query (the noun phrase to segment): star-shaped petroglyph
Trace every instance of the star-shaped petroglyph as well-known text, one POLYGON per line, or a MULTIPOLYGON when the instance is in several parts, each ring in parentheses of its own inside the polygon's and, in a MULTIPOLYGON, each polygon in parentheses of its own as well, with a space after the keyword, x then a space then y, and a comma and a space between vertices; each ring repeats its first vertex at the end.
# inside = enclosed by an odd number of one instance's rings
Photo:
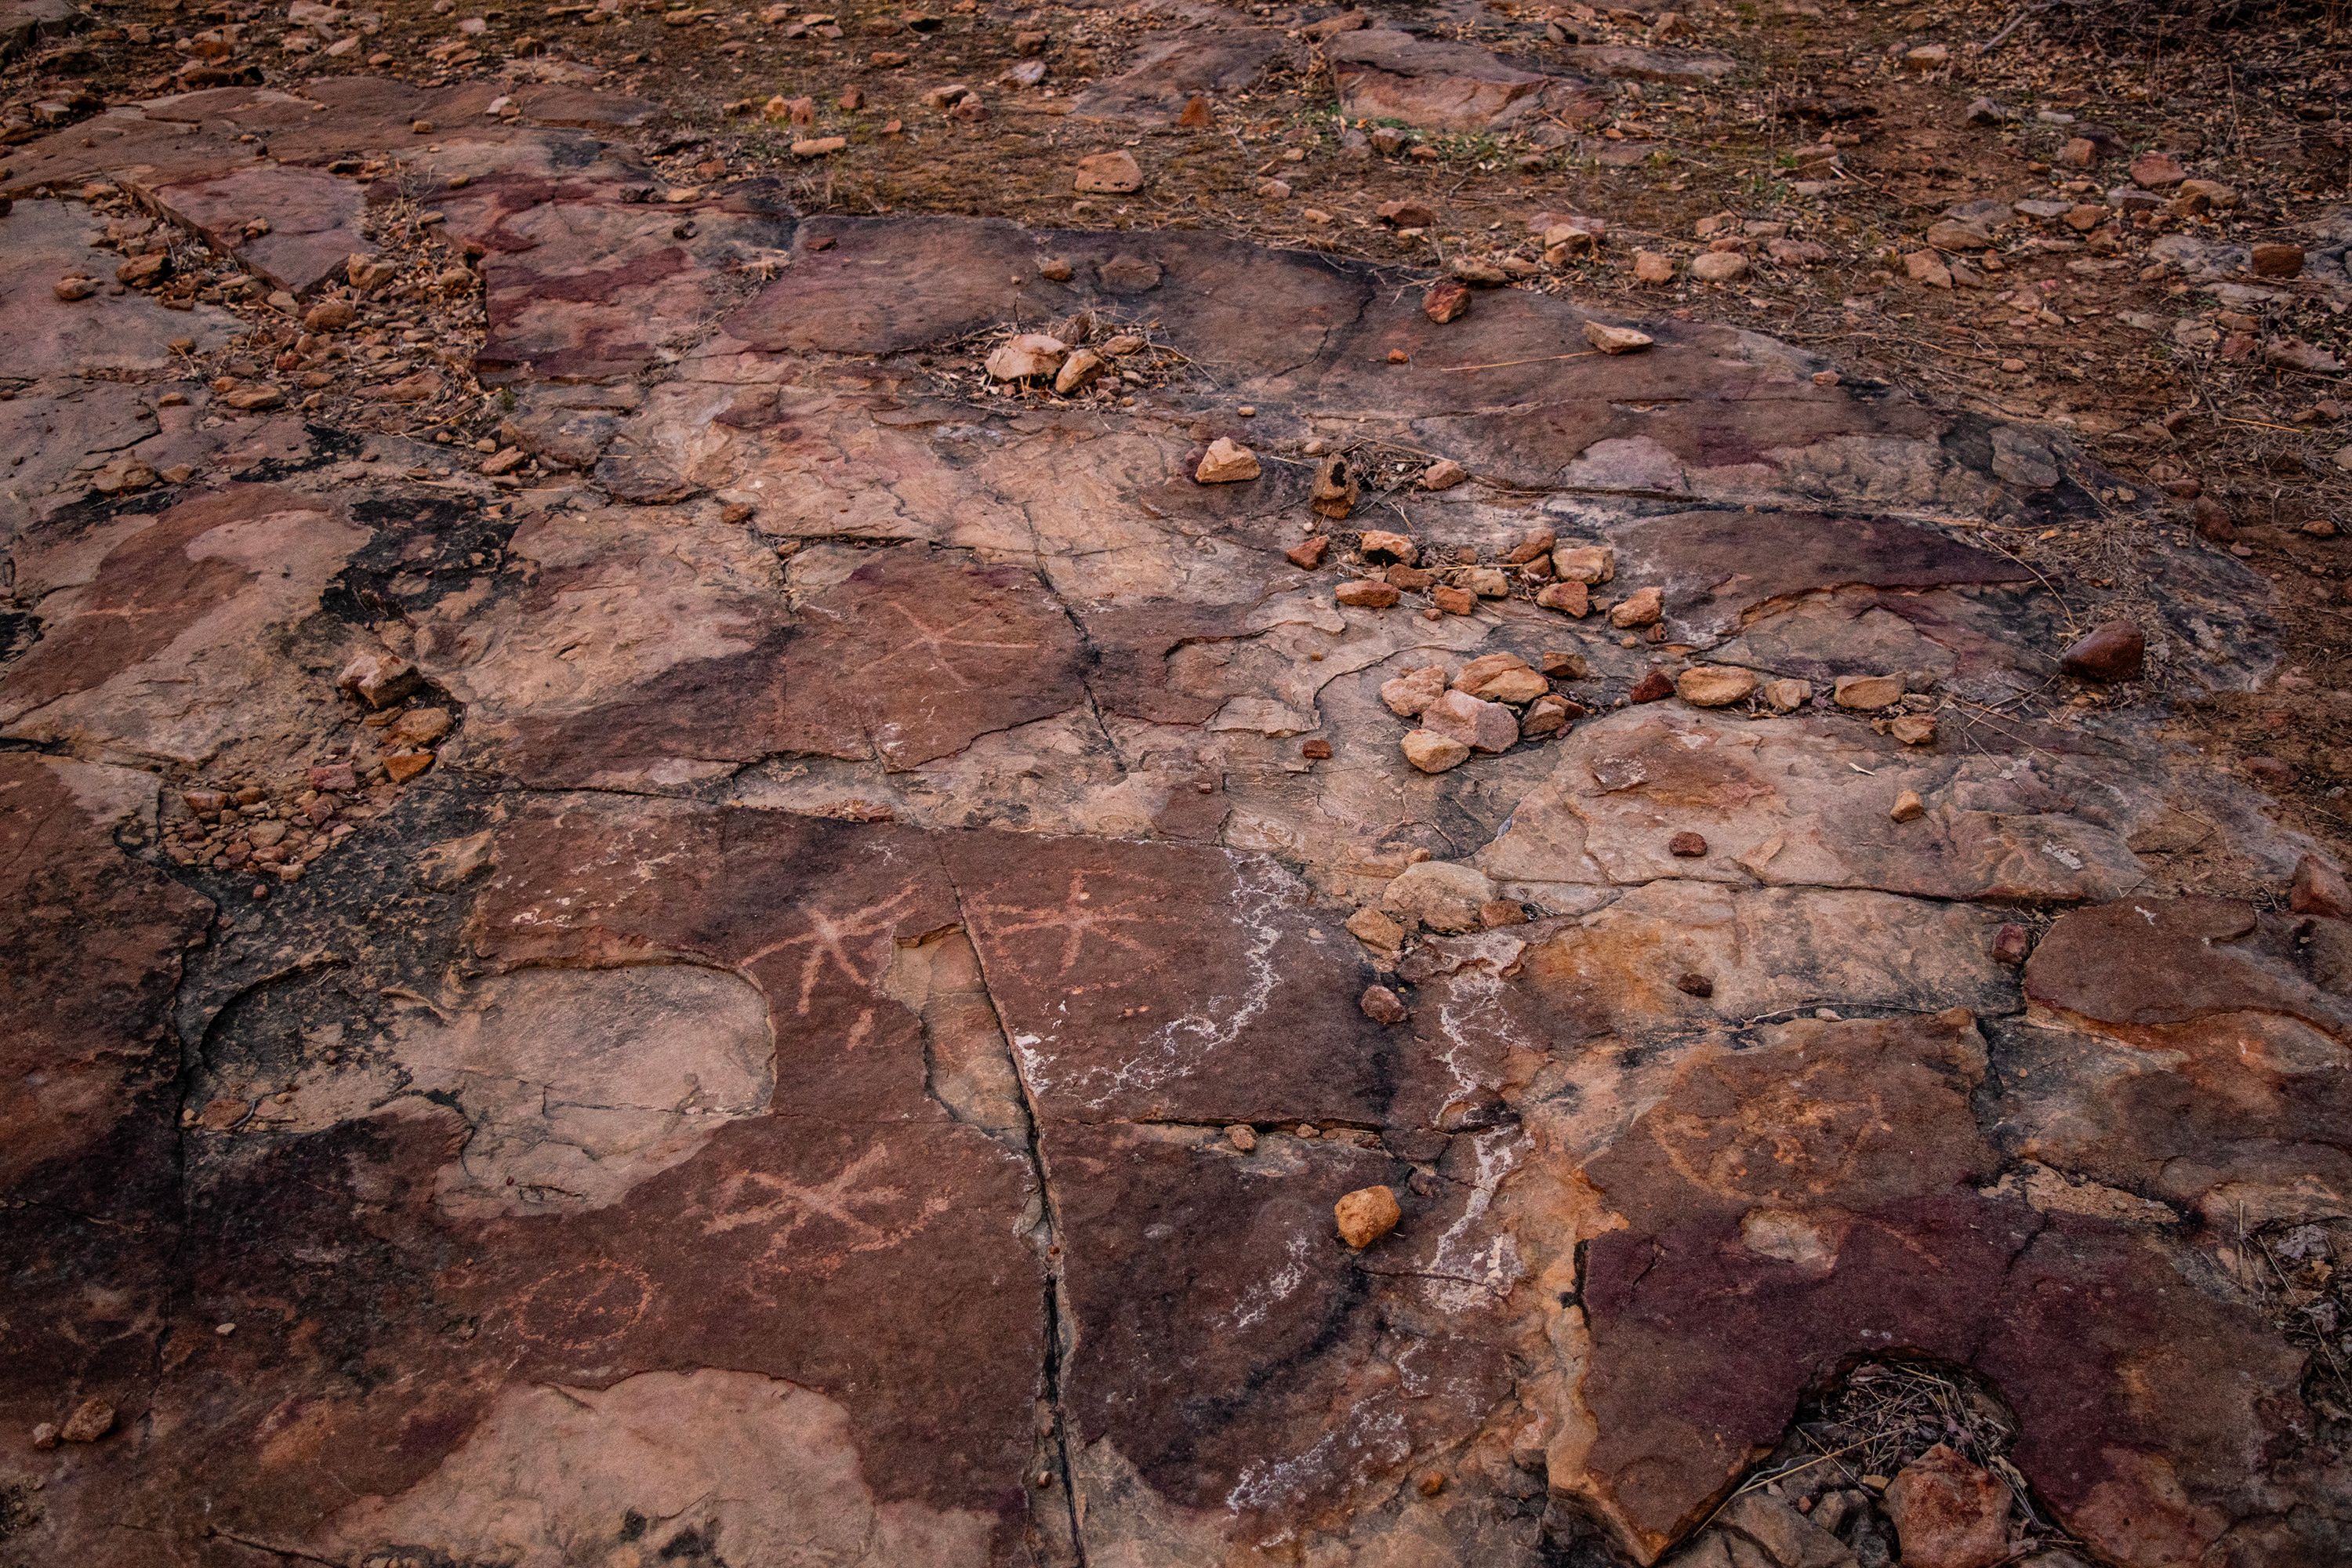
POLYGON ((885 601, 909 626, 911 643, 926 654, 945 678, 959 688, 971 689, 975 683, 956 667, 949 649, 1035 651, 1039 646, 1035 641, 1009 641, 956 635, 989 615, 985 609, 974 610, 949 626, 935 627, 900 599, 885 601))
POLYGON ((808 949, 801 963, 795 1015, 807 1016, 816 988, 828 972, 836 970, 856 987, 868 988, 887 971, 897 926, 918 890, 911 882, 887 897, 842 915, 812 907, 802 911, 807 928, 795 935, 770 943, 747 955, 741 963, 749 969, 777 954, 803 947, 808 949))
POLYGON ((1063 933, 1057 974, 1066 977, 1083 956, 1089 940, 1098 940, 1105 945, 1149 957, 1155 949, 1116 928, 1159 923, 1160 915, 1131 907, 1103 907, 1097 904, 1088 880, 1100 873, 1076 868, 1069 872, 1062 903, 1051 908, 980 905, 974 909, 988 937, 1002 939, 1032 931, 1058 931, 1063 933))
POLYGON ((910 1205, 908 1190, 894 1184, 866 1184, 869 1171, 886 1153, 876 1144, 824 1183, 809 1186, 764 1171, 730 1174, 716 1195, 713 1212, 701 1227, 706 1236, 722 1235, 751 1226, 770 1227, 761 1253, 761 1268, 777 1274, 805 1272, 829 1276, 851 1256, 892 1248, 910 1239, 953 1203, 951 1194, 935 1193, 910 1205), (803 1237, 814 1226, 818 1234, 803 1237))

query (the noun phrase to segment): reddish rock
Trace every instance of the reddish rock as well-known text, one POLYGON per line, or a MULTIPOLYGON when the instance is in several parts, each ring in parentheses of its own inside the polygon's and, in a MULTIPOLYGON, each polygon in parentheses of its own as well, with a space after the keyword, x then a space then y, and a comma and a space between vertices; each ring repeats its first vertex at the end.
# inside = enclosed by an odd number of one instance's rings
POLYGON ((1366 989, 1360 999, 1360 1007, 1365 1016, 1382 1025, 1393 1025, 1405 1022, 1410 1016, 1409 1011, 1394 992, 1386 986, 1373 985, 1366 989))
POLYGON ((1897 1533, 1902 1561, 1908 1568, 1991 1568, 2008 1556, 2011 1498, 2008 1486, 1946 1445, 1938 1444, 1898 1472, 1885 1492, 1885 1507, 1897 1533))
POLYGON ((1430 284, 1424 291, 1422 305, 1423 314, 1433 323, 1443 324, 1457 320, 1469 310, 1472 296, 1466 285, 1453 278, 1442 278, 1430 284))
POLYGON ((1394 1230, 1402 1214, 1391 1190, 1384 1185, 1375 1185, 1346 1194, 1333 1205, 1336 1223, 1340 1238, 1349 1247, 1360 1250, 1394 1230))
POLYGON ((2132 680, 2140 678, 2146 652, 2145 636, 2134 622, 2118 620, 2101 625, 2067 647, 2061 663, 2067 673, 2101 681, 2132 680))
POLYGON ((2289 278, 2296 276, 2303 270, 2306 253, 2302 246, 2290 243, 2268 242, 2255 244, 2251 250, 2251 268, 2256 276, 2274 278, 2289 278))
POLYGON ((1291 563, 1304 570, 1313 570, 1321 564, 1329 545, 1329 536, 1317 533, 1285 551, 1286 557, 1291 563))
POLYGON ((1605 100, 1596 89, 1574 77, 1550 77, 1512 67, 1475 46, 1424 37, 1383 26, 1343 33, 1324 45, 1344 112, 1355 119, 1391 120, 1423 129, 1471 132, 1532 123, 1548 113, 1584 121, 1602 112, 1605 100))
POLYGON ((1705 856, 1708 849, 1707 842, 1703 836, 1695 832, 1684 831, 1675 834, 1668 843, 1669 853, 1678 858, 1700 858, 1705 856))
POLYGON ((1590 613, 1590 591, 1586 584, 1572 581, 1549 584, 1538 591, 1535 602, 1542 607, 1557 610, 1574 617, 1580 617, 1590 613))
POLYGON ((1636 681, 1628 693, 1629 701, 1636 704, 1658 701, 1675 694, 1675 680, 1664 669, 1654 667, 1636 681))
POLYGON ((1400 595, 1398 588, 1385 581, 1369 580, 1353 580, 1341 584, 1335 591, 1335 599, 1341 605, 1365 608, 1391 608, 1399 602, 1400 595))
POLYGON ((2296 913, 2321 915, 2339 920, 2352 919, 2352 887, 2339 869, 2315 856, 2306 854, 2298 860, 2294 872, 2290 892, 2290 909, 2296 913))
POLYGON ((1507 707, 1453 689, 1432 700, 1420 714, 1423 728, 1483 752, 1496 753, 1508 750, 1518 738, 1518 721, 1507 707))
POLYGON ((96 1443, 114 1429, 117 1413, 113 1405, 103 1399, 91 1398, 76 1406, 58 1429, 58 1436, 65 1442, 82 1444, 96 1443))
POLYGON ((2331 1030, 2352 1026, 2352 1004, 2306 977, 2291 956, 2291 944, 2245 903, 2210 898, 2136 898, 2063 914, 2044 935, 2025 969, 2026 994, 2037 1002, 2103 1023, 2122 1026, 2170 1025, 2236 1011, 2266 1011, 2303 1017, 2331 1030))

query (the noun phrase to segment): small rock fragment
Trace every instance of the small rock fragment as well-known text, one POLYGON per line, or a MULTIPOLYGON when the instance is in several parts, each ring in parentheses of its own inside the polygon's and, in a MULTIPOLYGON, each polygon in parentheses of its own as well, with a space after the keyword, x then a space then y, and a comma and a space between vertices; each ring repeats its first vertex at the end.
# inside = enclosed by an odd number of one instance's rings
POLYGON ((1576 581, 1551 583, 1538 592, 1535 602, 1541 607, 1556 610, 1574 617, 1580 617, 1590 613, 1590 590, 1584 583, 1576 581))
POLYGON ((1925 815, 1925 805, 1916 791, 1906 789, 1898 794, 1889 811, 1890 819, 1899 823, 1906 823, 1916 819, 1925 815))
POLYGON ((2290 893, 2290 909, 2295 913, 2319 915, 2336 919, 2352 919, 2352 887, 2340 870, 2315 856, 2307 854, 2299 858, 2293 876, 2290 893))
POLYGON ((1895 719, 1888 724, 1888 732, 1905 745, 1920 746, 1933 743, 1938 731, 1934 717, 1919 714, 1905 714, 1895 719))
POLYGON ((1467 663, 1451 683, 1453 689, 1489 701, 1522 705, 1548 693, 1547 679, 1514 653, 1496 653, 1477 657, 1467 663))
POLYGON ((1077 164, 1075 180, 1076 189, 1081 194, 1129 194, 1140 189, 1144 180, 1143 172, 1132 154, 1122 150, 1083 157, 1077 164))
POLYGON ((96 292, 98 286, 97 279, 79 275, 68 275, 58 279, 53 285, 54 297, 62 301, 78 301, 87 299, 96 292))
POLYGON ((1550 527, 1539 526, 1528 531, 1503 558, 1511 564, 1525 565, 1546 560, 1553 548, 1556 539, 1555 531, 1550 527))
POLYGON ((1042 333, 1022 333, 1012 336, 991 352, 985 362, 985 371, 991 380, 998 382, 1019 382, 1052 377, 1058 372, 1069 350, 1062 340, 1042 333))
POLYGON ((2099 626, 2070 647, 2062 657, 2062 668, 2069 674, 2102 681, 2132 680, 2141 676, 2145 658, 2145 637, 2137 624, 2127 620, 2116 620, 2099 626))
POLYGON ((1708 853, 1708 841, 1697 832, 1686 830, 1675 834, 1668 843, 1669 853, 1677 858, 1694 858, 1703 857, 1708 853))
POLYGON ((1256 479, 1261 474, 1261 466, 1255 453, 1229 437, 1221 437, 1212 441, 1194 472, 1196 481, 1202 484, 1230 483, 1256 479))
POLYGON ((1564 698, 1551 694, 1538 699, 1527 708, 1520 721, 1519 728, 1522 739, 1529 739, 1559 731, 1568 727, 1573 706, 1564 698))
POLYGON ((103 1399, 93 1397, 84 1401, 74 1409, 58 1429, 58 1436, 65 1442, 85 1444, 96 1442, 111 1431, 117 1419, 114 1405, 103 1399))
POLYGON ((1359 552, 1367 562, 1391 561, 1409 565, 1417 560, 1420 547, 1409 536, 1392 531, 1373 530, 1363 532, 1359 539, 1359 552))
POLYGON ((1356 910, 1346 922, 1346 929, 1366 946, 1386 952, 1393 952, 1402 947, 1406 936, 1405 927, 1377 908, 1366 906, 1356 910))
POLYGON ((1234 1124, 1225 1129, 1225 1136, 1230 1145, 1238 1152, 1247 1153, 1254 1151, 1258 1141, 1255 1129, 1245 1124, 1234 1124))
POLYGON ((1611 625, 1622 630, 1654 625, 1661 619, 1663 605, 1663 591, 1655 586, 1648 586, 1636 591, 1610 610, 1608 618, 1611 625))
POLYGON ((1904 1568, 1990 1568, 2008 1558, 2008 1526, 2013 1502, 2008 1486, 1946 1445, 1938 1444, 1898 1472, 1885 1493, 1885 1509, 1896 1530, 1904 1568))
POLYGON ((1633 705, 1660 700, 1675 693, 1674 679, 1663 668, 1654 668, 1638 679, 1629 690, 1627 700, 1633 705))
POLYGON ((1380 694, 1384 705, 1401 717, 1416 717, 1445 692, 1448 686, 1447 672, 1443 665, 1431 665, 1411 669, 1381 684, 1380 694))
POLYGON ((1906 272, 1911 280, 1930 288, 1948 289, 1953 286, 1954 277, 1950 269, 1933 250, 1920 250, 1908 253, 1903 258, 1906 272))
POLYGON ((1461 484, 1468 478, 1466 469, 1458 462, 1450 458, 1440 458, 1423 470, 1420 479, 1421 488, 1429 491, 1442 491, 1461 484))
POLYGON ((1432 323, 1444 324, 1456 321, 1468 310, 1472 296, 1467 286, 1454 278, 1442 278, 1431 283, 1425 290, 1423 300, 1423 312, 1432 323))
POLYGON ((401 700, 417 682, 415 668, 401 658, 387 654, 362 654, 351 661, 337 679, 339 687, 362 700, 372 709, 382 710, 401 700))
POLYGON ((1762 698, 1767 706, 1780 713, 1793 712, 1806 705, 1811 700, 1812 689, 1809 681, 1792 678, 1780 678, 1766 683, 1762 689, 1762 698))
POLYGON ((1873 711, 1893 705, 1905 694, 1904 677, 1892 675, 1839 677, 1834 683, 1832 698, 1837 706, 1856 711, 1873 711))
POLYGON ((1996 931, 1991 945, 1991 955, 1995 961, 2010 967, 2021 967, 2031 953, 2031 936, 2027 928, 2015 922, 2005 922, 1996 931))
POLYGON ((1485 752, 1498 753, 1507 750, 1518 738, 1517 718, 1504 705, 1478 699, 1458 690, 1449 690, 1428 705, 1421 716, 1423 728, 1485 752))
POLYGON ((1431 859, 1415 862, 1391 879, 1383 893, 1380 907, 1408 929, 1418 923, 1445 933, 1465 931, 1479 928, 1481 908, 1496 897, 1490 879, 1474 867, 1460 863, 1431 859))
POLYGON ((1058 395, 1069 396, 1082 391, 1099 378, 1108 366, 1107 359, 1092 349, 1081 348, 1069 354, 1055 375, 1054 389, 1058 395))
POLYGON ((1381 1024, 1391 1026, 1404 1021, 1410 1016, 1401 999, 1387 986, 1374 985, 1367 988, 1360 999, 1360 1006, 1366 1016, 1381 1024))
POLYGON ((1633 329, 1612 326, 1589 319, 1584 325, 1584 333, 1589 342, 1603 353, 1613 356, 1638 353, 1653 345, 1655 340, 1649 335, 1633 329))
MULTIPOLYGON (((1340 1238, 1351 1248, 1361 1249, 1393 1230, 1402 1218, 1402 1211, 1391 1190, 1385 1185, 1376 1185, 1348 1193, 1334 1205, 1335 1218, 1340 1238)), ((1389 1000, 1402 1010, 1402 1005, 1391 994, 1389 1000)))
POLYGON ((1350 514, 1360 495, 1360 480, 1344 455, 1334 455, 1325 459, 1318 467, 1313 480, 1310 494, 1310 509, 1318 515, 1334 520, 1343 520, 1350 514))
POLYGON ((1687 266, 1691 276, 1703 281, 1713 282, 1727 282, 1743 276, 1749 268, 1748 258, 1735 252, 1707 251, 1694 258, 1687 266))
POLYGON ((1676 275, 1677 268, 1674 259, 1661 253, 1643 250, 1635 252, 1633 268, 1633 277, 1638 284, 1654 287, 1671 283, 1676 275))
POLYGON ((1399 742, 1409 763, 1421 772, 1433 774, 1447 771, 1465 762, 1470 754, 1469 746, 1424 728, 1409 731, 1399 742))
POLYGON ((453 726, 452 717, 446 710, 439 707, 424 707, 404 711, 389 728, 388 733, 395 742, 413 746, 429 745, 440 740, 453 726))
POLYGON ((1614 547, 1604 545, 1558 547, 1552 552, 1552 564, 1555 575, 1562 581, 1593 584, 1604 584, 1613 579, 1615 568, 1614 547))
POLYGON ((1754 671, 1735 667, 1714 666, 1694 666, 1683 671, 1676 679, 1676 691, 1682 700, 1702 709, 1722 707, 1744 700, 1754 691, 1759 682, 1754 671))
POLYGON ((116 268, 116 279, 128 287, 148 287, 170 274, 172 265, 169 252, 155 252, 128 258, 116 268))
POLYGON ((2303 269, 2306 256, 2304 247, 2291 243, 2265 242, 2252 246, 2250 263, 2251 268, 2257 277, 2284 278, 2297 276, 2303 269))
POLYGON ((1399 602, 1400 593, 1396 587, 1385 582, 1367 579, 1360 579, 1341 583, 1335 591, 1334 597, 1339 604, 1349 606, 1378 609, 1391 607, 1399 602))
POLYGON ((1327 552, 1330 541, 1328 535, 1315 534, 1285 551, 1286 558, 1293 564, 1304 570, 1313 570, 1319 566, 1327 552))

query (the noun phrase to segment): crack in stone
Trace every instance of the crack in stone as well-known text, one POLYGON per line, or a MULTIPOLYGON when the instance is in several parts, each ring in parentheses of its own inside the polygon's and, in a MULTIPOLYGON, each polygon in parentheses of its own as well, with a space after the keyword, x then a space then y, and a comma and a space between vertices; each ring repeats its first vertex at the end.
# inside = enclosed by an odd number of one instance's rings
MULTIPOLYGON (((1068 1352, 1075 1344, 1076 1324, 1068 1312, 1063 1267, 1063 1225, 1042 1142, 1043 1110, 1019 1051, 1013 1047, 988 973, 988 958, 982 943, 972 942, 982 990, 998 1039, 1003 1042, 1024 1110, 1024 1155, 1040 1194, 1043 1245, 1037 1247, 1045 1274, 1041 1377, 1052 1419, 1051 1441, 1055 1479, 1066 1513, 1068 1535, 1076 1568, 1087 1568, 1087 1553, 1083 1524, 1085 1512, 1070 1456, 1070 1417, 1064 1396, 1063 1377, 1068 1352)), ((943 856, 938 859, 965 931, 970 931, 964 891, 943 856)), ((928 1088, 929 1047, 927 1031, 926 1061, 928 1088)))

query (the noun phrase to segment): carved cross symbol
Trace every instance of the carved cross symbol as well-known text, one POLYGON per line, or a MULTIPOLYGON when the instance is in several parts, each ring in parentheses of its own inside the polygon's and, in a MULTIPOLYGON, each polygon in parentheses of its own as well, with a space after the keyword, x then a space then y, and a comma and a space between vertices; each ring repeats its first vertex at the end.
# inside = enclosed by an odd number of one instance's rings
POLYGON ((824 1275, 835 1271, 847 1257, 899 1246, 952 1205, 952 1194, 935 1193, 923 1199, 911 1215, 892 1225, 866 1217, 867 1214, 903 1204, 909 1194, 898 1184, 864 1185, 867 1172, 886 1152, 877 1143, 818 1185, 803 1185, 770 1173, 752 1171, 730 1175, 716 1197, 716 1211, 703 1223, 703 1235, 719 1235, 752 1226, 772 1226, 761 1251, 761 1263, 782 1274, 803 1268, 824 1275), (795 1237, 819 1220, 830 1222, 846 1235, 846 1242, 811 1256, 789 1257, 795 1237))
POLYGON ((964 637, 955 635, 985 616, 986 610, 975 610, 945 627, 933 627, 900 599, 887 600, 887 605, 906 620, 912 629, 912 640, 926 652, 942 674, 958 687, 969 689, 974 683, 955 668, 948 649, 1034 650, 1039 646, 1034 641, 1001 641, 977 637, 964 637))
POLYGON ((809 949, 802 962, 795 1014, 807 1016, 815 988, 828 970, 838 970, 852 984, 862 988, 871 985, 887 966, 887 950, 905 906, 916 894, 911 883, 887 898, 840 916, 813 907, 803 911, 808 928, 798 935, 770 943, 748 955, 742 963, 747 969, 780 952, 804 946, 809 949), (882 954, 882 961, 861 966, 856 948, 882 954))
POLYGON ((1098 874, 1080 868, 1070 870, 1064 900, 1060 907, 1045 909, 982 905, 977 911, 986 919, 987 935, 1003 938, 1034 931, 1060 931, 1063 938, 1058 973, 1066 977, 1076 964, 1089 938, 1097 938, 1108 945, 1149 957, 1154 949, 1114 928, 1123 925, 1156 923, 1156 917, 1135 910, 1095 908, 1087 879, 1098 874))

